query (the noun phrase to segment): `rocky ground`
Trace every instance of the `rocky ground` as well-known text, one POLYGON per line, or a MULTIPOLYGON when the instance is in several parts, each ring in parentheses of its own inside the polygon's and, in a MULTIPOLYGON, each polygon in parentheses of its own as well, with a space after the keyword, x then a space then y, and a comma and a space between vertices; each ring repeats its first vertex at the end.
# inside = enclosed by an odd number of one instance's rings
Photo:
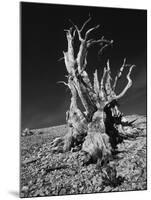
POLYGON ((125 128, 128 133, 133 135, 134 137, 130 139, 124 140, 124 142, 118 145, 118 149, 117 151, 111 160, 106 166, 102 167, 96 164, 90 164, 87 166, 83 166, 83 154, 81 151, 73 152, 73 151, 65 153, 53 154, 51 152, 50 144, 54 138, 65 135, 67 130, 65 125, 43 129, 33 130, 27 135, 23 134, 21 137, 21 167, 20 174, 21 178, 20 183, 20 197, 30 197, 47 196, 58 195, 79 194, 90 193, 105 192, 118 191, 141 190, 147 189, 146 160, 146 116, 133 115, 125 117, 129 121, 136 119, 133 128, 125 128))

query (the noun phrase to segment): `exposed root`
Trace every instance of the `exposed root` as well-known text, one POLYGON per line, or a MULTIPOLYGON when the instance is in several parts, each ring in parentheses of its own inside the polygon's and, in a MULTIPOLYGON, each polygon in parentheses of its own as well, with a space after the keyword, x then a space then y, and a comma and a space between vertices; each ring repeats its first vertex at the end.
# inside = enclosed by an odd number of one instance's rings
POLYGON ((90 159, 94 160, 93 161, 93 162, 97 162, 98 159, 102 161, 105 160, 110 157, 111 153, 111 147, 109 142, 109 138, 107 134, 98 132, 90 132, 86 137, 84 142, 82 146, 82 150, 86 152, 90 155, 90 159))

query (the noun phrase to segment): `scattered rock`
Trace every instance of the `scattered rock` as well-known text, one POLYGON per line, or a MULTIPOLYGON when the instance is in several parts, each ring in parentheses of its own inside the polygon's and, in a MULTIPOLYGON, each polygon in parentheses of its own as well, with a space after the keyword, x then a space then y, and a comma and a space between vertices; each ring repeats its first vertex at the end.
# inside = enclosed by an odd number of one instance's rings
POLYGON ((49 176, 48 178, 47 176, 44 180, 46 181, 44 182, 49 182, 50 180, 49 176))
POLYGON ((64 188, 62 188, 59 193, 59 195, 65 195, 66 193, 66 189, 64 188))
POLYGON ((102 191, 107 192, 113 191, 111 190, 113 189, 109 186, 106 186, 108 187, 104 187, 106 188, 102 191))
POLYGON ((29 188, 27 187, 29 186, 23 186, 21 190, 23 192, 27 192, 29 188))
MULTIPOLYGON (((84 154, 82 151, 69 152, 57 154, 51 152, 51 143, 54 138, 50 133, 46 134, 46 130, 42 130, 43 134, 39 136, 40 129, 34 134, 29 137, 22 137, 21 154, 22 165, 21 166, 21 182, 22 186, 21 190, 20 197, 49 196, 55 195, 78 194, 82 194, 96 192, 126 191, 129 190, 144 190, 147 186, 146 181, 147 177, 146 172, 146 131, 145 118, 139 118, 138 115, 134 125, 129 133, 135 132, 139 125, 139 136, 136 135, 136 139, 132 140, 124 140, 124 143, 119 144, 117 153, 109 163, 103 169, 101 165, 97 170, 96 164, 90 164, 87 166, 82 165, 84 154)), ((59 133, 54 128, 52 133, 56 133, 56 137, 60 137, 59 133)), ((126 120, 132 121, 136 116, 130 117, 126 120)), ((26 130, 27 133, 30 130, 26 130)))

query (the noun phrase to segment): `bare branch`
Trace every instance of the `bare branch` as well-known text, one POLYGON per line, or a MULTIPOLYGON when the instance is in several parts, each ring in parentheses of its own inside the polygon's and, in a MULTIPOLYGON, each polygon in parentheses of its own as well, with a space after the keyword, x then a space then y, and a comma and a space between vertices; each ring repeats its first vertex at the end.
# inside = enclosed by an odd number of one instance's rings
POLYGON ((117 81, 121 76, 125 66, 126 60, 126 59, 125 57, 122 65, 122 66, 119 71, 119 72, 115 78, 115 79, 113 86, 114 91, 117 83, 117 81))
POLYGON ((99 44, 101 46, 102 46, 99 51, 98 54, 99 54, 107 47, 113 43, 113 40, 110 41, 105 39, 104 38, 103 36, 101 39, 95 40, 91 39, 87 41, 87 46, 88 48, 92 46, 92 45, 99 44))
POLYGON ((122 66, 119 71, 116 77, 115 76, 115 80, 113 85, 113 89, 114 91, 117 84, 117 82, 122 75, 122 73, 125 67, 130 66, 132 66, 127 64, 126 63, 126 59, 125 57, 122 65, 122 66))
POLYGON ((87 50, 87 44, 86 40, 83 39, 81 35, 81 32, 86 24, 90 21, 91 18, 89 18, 83 25, 81 29, 79 29, 77 25, 75 25, 70 19, 70 21, 73 25, 78 34, 79 40, 81 43, 79 49, 79 51, 77 55, 76 62, 77 60, 78 70, 79 74, 85 69, 87 61, 86 62, 87 50))
POLYGON ((63 50, 64 58, 64 60, 66 68, 69 74, 73 73, 72 72, 72 69, 73 65, 70 61, 69 59, 68 52, 64 52, 63 50))
POLYGON ((73 60, 74 60, 74 55, 73 44, 74 36, 72 34, 72 28, 71 28, 67 31, 66 35, 68 43, 68 54, 70 55, 70 59, 73 60))
POLYGON ((85 109, 86 113, 92 113, 94 110, 95 109, 91 98, 90 97, 86 87, 77 80, 79 82, 76 82, 75 86, 81 101, 85 109))
POLYGON ((89 89, 92 89, 92 85, 87 73, 84 69, 81 73, 82 80, 80 81, 83 81, 89 89))
POLYGON ((69 30, 64 30, 66 31, 66 35, 68 44, 68 47, 67 52, 63 52, 64 56, 64 59, 67 71, 69 72, 67 73, 74 73, 75 60, 74 55, 73 43, 74 37, 74 31, 72 34, 72 30, 74 29, 70 28, 69 30))
MULTIPOLYGON (((102 48, 100 48, 99 52, 98 52, 98 54, 101 54, 105 48, 107 48, 108 46, 113 44, 113 40, 109 41, 108 40, 104 40, 103 42, 107 43, 104 46, 102 46, 102 48)), ((101 45, 102 45, 102 44, 101 45)))
POLYGON ((107 61, 107 65, 106 70, 107 76, 105 86, 105 88, 107 96, 110 96, 112 93, 111 81, 112 77, 111 79, 111 73, 110 69, 109 58, 107 61))
MULTIPOLYGON (((91 19, 91 17, 89 17, 89 18, 83 25, 81 29, 79 29, 77 25, 75 25, 70 19, 70 21, 73 25, 78 34, 79 41, 81 42, 77 56, 76 60, 78 68, 79 75, 86 67, 87 61, 86 59, 87 55, 87 51, 88 47, 89 47, 94 44, 101 44, 99 45, 106 44, 101 48, 102 50, 114 41, 109 41, 104 39, 104 37, 98 40, 93 40, 91 39, 87 41, 88 36, 91 32, 99 27, 99 25, 96 26, 88 30, 85 35, 84 39, 82 38, 81 33, 83 29, 86 25, 91 19)), ((68 47, 68 53, 70 50, 71 55, 70 58, 66 56, 66 64, 69 59, 70 65, 71 65, 73 59, 71 58, 74 58, 73 51, 72 40, 72 36, 71 32, 72 30, 70 28, 69 30, 65 30, 67 31, 68 47), (72 49, 71 47, 72 45, 72 49)), ((71 66, 67 67, 70 68, 71 66)))
POLYGON ((84 28, 88 23, 91 19, 91 17, 90 15, 87 21, 86 19, 86 21, 82 26, 80 30, 81 33, 84 28))
POLYGON ((107 71, 105 67, 104 68, 103 76, 102 77, 100 87, 101 85, 101 89, 104 88, 104 82, 105 76, 107 71))
POLYGON ((98 94, 99 96, 99 86, 98 75, 97 70, 96 68, 94 75, 94 90, 97 96, 98 94))
POLYGON ((135 66, 136 65, 132 65, 129 70, 128 75, 127 73, 127 78, 128 82, 126 86, 122 92, 118 95, 115 96, 115 98, 116 100, 124 96, 127 91, 132 85, 132 81, 130 77, 132 70, 135 66))
POLYGON ((62 57, 57 60, 59 62, 65 59, 63 58, 65 57, 62 57))
POLYGON ((100 25, 96 25, 96 26, 88 30, 85 35, 85 39, 86 41, 88 37, 91 32, 96 29, 100 27, 100 25))
POLYGON ((87 65, 87 53, 89 52, 86 52, 84 62, 82 72, 84 71, 87 65))
POLYGON ((85 67, 87 52, 87 45, 86 41, 82 41, 80 45, 79 50, 77 57, 77 60, 76 58, 77 62, 79 75, 81 72, 82 70, 83 72, 83 66, 85 69, 86 65, 85 67))
MULTIPOLYGON (((88 20, 85 21, 80 30, 78 27, 78 26, 73 23, 71 19, 69 19, 69 20, 75 28, 78 34, 80 42, 81 41, 83 41, 81 34, 81 33, 86 25, 88 24, 91 19, 90 15, 88 19, 88 20)), ((88 30, 85 35, 85 39, 83 40, 86 40, 90 32, 98 27, 100 25, 97 25, 97 26, 88 30)))
POLYGON ((110 68, 110 62, 108 58, 107 63, 107 72, 111 73, 110 68))
POLYGON ((79 41, 83 41, 81 34, 81 30, 79 30, 78 26, 73 23, 71 19, 69 19, 69 20, 75 28, 78 34, 79 40, 79 41))
POLYGON ((60 83, 65 85, 69 87, 69 84, 63 81, 59 81, 56 83, 59 83, 60 85, 60 83))
POLYGON ((105 94, 104 85, 104 81, 106 74, 107 71, 105 66, 104 69, 103 75, 101 80, 100 87, 99 96, 101 100, 105 100, 105 94))

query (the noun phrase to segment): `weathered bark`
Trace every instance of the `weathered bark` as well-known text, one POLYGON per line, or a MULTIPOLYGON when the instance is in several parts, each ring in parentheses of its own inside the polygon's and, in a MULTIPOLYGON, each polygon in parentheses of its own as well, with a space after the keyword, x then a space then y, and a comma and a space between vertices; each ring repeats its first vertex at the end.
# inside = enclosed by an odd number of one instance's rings
POLYGON ((65 30, 68 44, 67 52, 63 52, 64 56, 65 65, 67 70, 68 76, 68 80, 66 84, 69 88, 71 92, 71 100, 70 107, 66 114, 66 118, 69 130, 67 135, 65 136, 63 150, 67 151, 78 146, 80 150, 81 149, 88 154, 93 161, 102 160, 106 159, 112 152, 116 148, 118 143, 122 141, 121 131, 123 135, 122 122, 122 114, 119 110, 117 100, 124 96, 124 95, 131 86, 132 85, 132 81, 130 77, 134 65, 126 65, 126 60, 125 58, 123 64, 115 79, 113 84, 112 81, 111 72, 109 60, 107 61, 107 65, 104 69, 103 75, 99 83, 97 69, 94 74, 94 80, 92 84, 86 71, 87 63, 87 54, 90 47, 97 44, 101 46, 100 51, 113 43, 113 40, 110 41, 103 38, 96 40, 88 39, 91 32, 95 30, 99 27, 98 25, 86 31, 83 38, 81 34, 84 28, 88 23, 91 19, 90 17, 83 25, 81 29, 80 29, 75 25, 73 23, 73 27, 68 30, 65 30), (129 67, 129 71, 127 75, 128 82, 126 86, 120 94, 116 95, 115 91, 118 80, 122 75, 122 73, 125 67, 129 67), (78 37, 80 44, 78 52, 76 56, 74 50, 74 45, 75 37, 78 37), (80 100, 85 111, 79 110, 77 100, 80 100))

